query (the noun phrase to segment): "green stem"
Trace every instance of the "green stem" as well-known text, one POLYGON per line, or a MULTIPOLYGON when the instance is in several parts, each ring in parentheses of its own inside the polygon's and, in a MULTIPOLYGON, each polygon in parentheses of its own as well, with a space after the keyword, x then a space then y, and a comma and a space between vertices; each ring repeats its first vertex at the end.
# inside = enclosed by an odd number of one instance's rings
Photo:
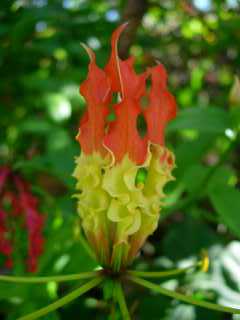
POLYGON ((121 283, 120 282, 116 282, 115 293, 117 301, 119 305, 122 316, 122 319, 127 320, 131 320, 130 316, 126 302, 124 294, 121 283))
POLYGON ((68 294, 62 298, 47 306, 42 308, 37 311, 30 314, 22 317, 17 320, 32 320, 37 319, 61 307, 82 295, 93 288, 97 286, 103 281, 103 277, 99 277, 94 279, 93 279, 88 282, 82 286, 68 294))
POLYGON ((166 296, 194 305, 198 306, 217 311, 229 313, 234 314, 240 314, 240 309, 233 308, 225 306, 219 305, 205 301, 203 301, 197 300, 192 297, 186 296, 182 294, 172 291, 171 291, 160 286, 152 283, 146 280, 131 276, 133 277, 128 277, 131 281, 149 289, 157 292, 166 296))
POLYGON ((85 272, 83 273, 75 274, 58 276, 34 277, 24 277, 10 276, 0 275, 0 281, 10 282, 17 283, 43 283, 52 281, 59 282, 70 281, 84 279, 88 279, 96 277, 99 274, 96 272, 85 272))
POLYGON ((175 269, 163 271, 158 271, 154 272, 148 271, 139 271, 131 270, 127 271, 127 274, 131 276, 141 277, 146 278, 158 278, 172 276, 178 275, 186 272, 193 269, 201 266, 202 265, 202 261, 199 261, 199 262, 188 267, 184 268, 175 269))

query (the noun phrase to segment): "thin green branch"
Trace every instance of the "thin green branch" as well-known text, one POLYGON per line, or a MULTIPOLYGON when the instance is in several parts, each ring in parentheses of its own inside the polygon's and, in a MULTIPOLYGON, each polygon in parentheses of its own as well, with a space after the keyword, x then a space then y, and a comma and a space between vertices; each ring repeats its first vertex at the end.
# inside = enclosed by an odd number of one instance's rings
POLYGON ((120 282, 116 282, 115 293, 117 301, 119 305, 123 320, 131 320, 130 316, 126 302, 124 294, 121 283, 120 282))
POLYGON ((185 268, 181 268, 163 271, 139 271, 131 270, 127 271, 127 274, 131 276, 141 277, 146 278, 159 278, 164 277, 173 276, 185 273, 188 271, 198 267, 201 267, 202 265, 202 261, 200 261, 190 266, 185 268))
POLYGON ((17 320, 32 320, 37 319, 57 309, 74 300, 88 291, 97 286, 103 281, 103 280, 102 276, 97 278, 93 279, 88 282, 82 286, 68 294, 62 298, 49 305, 38 310, 37 311, 30 314, 22 317, 17 320))
POLYGON ((10 282, 17 283, 44 283, 52 281, 59 282, 71 281, 75 280, 86 279, 94 278, 94 277, 98 276, 98 272, 84 272, 84 273, 65 275, 58 276, 34 277, 22 277, 12 276, 0 275, 0 281, 10 282))
POLYGON ((131 281, 149 289, 164 295, 190 304, 209 309, 221 312, 224 312, 234 314, 240 314, 240 309, 233 308, 216 304, 205 301, 203 301, 197 300, 192 297, 187 296, 173 291, 171 291, 160 286, 152 283, 146 280, 131 276, 133 277, 128 277, 131 281))

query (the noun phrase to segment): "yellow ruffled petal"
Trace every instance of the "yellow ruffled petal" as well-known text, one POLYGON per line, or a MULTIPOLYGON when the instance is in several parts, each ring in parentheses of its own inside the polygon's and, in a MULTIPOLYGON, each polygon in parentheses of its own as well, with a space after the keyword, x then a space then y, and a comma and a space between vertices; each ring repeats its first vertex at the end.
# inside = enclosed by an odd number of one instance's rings
POLYGON ((141 223, 141 214, 139 209, 133 208, 126 206, 125 206, 119 201, 115 199, 113 199, 108 210, 107 215, 110 220, 117 223, 117 227, 121 235, 117 238, 121 240, 121 236, 122 237, 124 241, 130 235, 136 232, 139 230, 141 223))
MULTIPOLYGON (((107 169, 103 180, 103 187, 112 197, 116 197, 122 201, 124 203, 128 203, 130 200, 129 189, 127 184, 125 175, 128 175, 130 170, 131 171, 135 169, 136 172, 136 166, 131 162, 127 156, 126 156, 121 163, 107 169)), ((134 171, 133 174, 134 176, 134 171)))
POLYGON ((101 188, 99 187, 96 188, 91 190, 83 190, 83 192, 79 195, 77 195, 77 199, 78 198, 80 203, 81 203, 86 207, 93 209, 98 212, 98 211, 102 211, 107 209, 109 205, 110 199, 109 195, 101 188))
POLYGON ((118 259, 117 266, 122 255, 122 265, 133 259, 148 236, 157 228, 162 201, 165 196, 163 190, 166 183, 173 179, 171 172, 174 167, 174 156, 167 148, 151 144, 149 148, 148 156, 145 163, 141 166, 137 166, 126 155, 120 163, 114 164, 110 164, 110 158, 102 158, 99 154, 85 155, 83 152, 76 162, 77 164, 74 175, 77 179, 77 189, 81 192, 75 196, 78 198, 78 211, 82 221, 83 228, 97 255, 100 260, 100 263, 111 266, 115 265, 114 259, 115 255, 118 259), (137 180, 138 172, 144 168, 144 178, 140 184, 137 180), (124 244, 124 254, 121 252, 124 244), (104 250, 106 250, 106 254, 104 257, 104 250), (104 248, 100 244, 104 243, 104 248))
POLYGON ((158 145, 151 145, 152 157, 149 165, 148 172, 144 188, 144 194, 148 197, 154 197, 158 195, 160 197, 164 197, 163 188, 166 183, 174 179, 171 173, 175 165, 175 159, 173 153, 166 148, 162 147, 158 145))
POLYGON ((108 161, 106 158, 102 158, 99 154, 95 153, 92 154, 87 156, 83 153, 78 157, 76 159, 76 167, 74 171, 73 175, 77 180, 76 189, 81 190, 85 188, 86 185, 87 189, 94 188, 101 184, 102 176, 104 168, 107 165, 108 161))

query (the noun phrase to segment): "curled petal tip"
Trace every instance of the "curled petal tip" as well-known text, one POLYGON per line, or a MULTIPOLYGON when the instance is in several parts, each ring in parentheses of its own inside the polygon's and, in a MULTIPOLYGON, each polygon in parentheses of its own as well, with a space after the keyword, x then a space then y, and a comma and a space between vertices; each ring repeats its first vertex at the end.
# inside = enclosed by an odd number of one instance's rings
POLYGON ((80 42, 80 45, 84 48, 88 55, 91 62, 95 61, 95 54, 91 48, 89 47, 84 43, 80 42))
POLYGON ((112 47, 116 49, 117 49, 117 46, 119 38, 121 34, 129 24, 129 21, 127 21, 118 26, 116 30, 113 32, 112 37, 112 47))
POLYGON ((114 165, 116 161, 115 156, 111 149, 109 148, 108 147, 108 146, 104 144, 104 143, 103 141, 103 146, 107 151, 110 155, 111 159, 111 161, 109 165, 108 166, 109 168, 114 166, 114 165))
POLYGON ((124 29, 125 28, 129 25, 130 21, 128 20, 124 22, 121 24, 122 29, 123 28, 124 29))
POLYGON ((163 64, 157 59, 155 59, 155 63, 158 65, 159 65, 163 64))
POLYGON ((122 23, 117 27, 118 28, 114 31, 118 31, 117 30, 121 33, 130 23, 130 21, 126 21, 122 23))

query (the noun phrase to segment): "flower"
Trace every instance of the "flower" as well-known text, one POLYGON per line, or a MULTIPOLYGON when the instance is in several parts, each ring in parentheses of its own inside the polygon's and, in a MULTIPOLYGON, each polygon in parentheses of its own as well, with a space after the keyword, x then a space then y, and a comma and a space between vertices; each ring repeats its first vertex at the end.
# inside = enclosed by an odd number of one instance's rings
POLYGON ((19 221, 28 233, 28 249, 27 268, 29 272, 35 272, 37 268, 38 259, 43 250, 44 239, 42 233, 44 225, 44 216, 39 212, 38 205, 38 199, 31 193, 30 186, 20 175, 13 172, 10 167, 2 166, 0 169, 0 251, 6 258, 5 265, 10 269, 13 265, 12 255, 14 250, 14 239, 15 226, 14 221, 19 221))
POLYGON ((167 89, 167 74, 161 63, 141 74, 136 74, 133 67, 134 61, 133 56, 123 62, 118 56, 118 40, 127 24, 123 24, 114 31, 111 42, 112 48, 110 58, 104 69, 100 69, 96 64, 94 51, 84 45, 90 58, 88 74, 86 79, 80 86, 80 92, 86 101, 87 107, 82 119, 77 137, 81 147, 81 154, 76 160, 76 167, 73 176, 78 180, 76 185, 78 204, 78 211, 81 218, 83 230, 97 257, 102 266, 117 271, 131 263, 148 236, 157 228, 159 214, 164 198, 163 188, 167 182, 173 179, 171 172, 174 167, 174 155, 164 146, 164 131, 168 122, 176 116, 176 104, 174 98, 167 89), (146 132, 140 132, 137 125, 140 118, 147 126, 146 132), (152 86, 147 91, 146 82, 149 78, 152 86), (147 99, 147 105, 142 107, 142 98, 147 99), (117 96, 118 102, 113 104, 114 96, 117 96))

